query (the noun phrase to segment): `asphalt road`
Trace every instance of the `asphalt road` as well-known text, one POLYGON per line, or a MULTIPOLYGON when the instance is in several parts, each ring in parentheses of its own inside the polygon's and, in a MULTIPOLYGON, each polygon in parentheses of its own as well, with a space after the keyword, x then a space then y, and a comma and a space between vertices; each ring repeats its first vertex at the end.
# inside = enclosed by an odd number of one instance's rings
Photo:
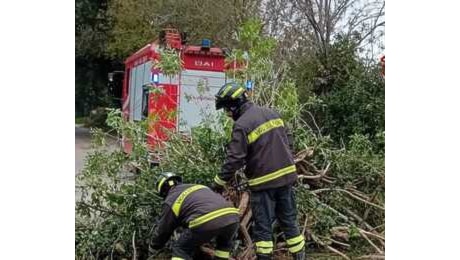
MULTIPOLYGON (((75 176, 79 175, 85 164, 85 158, 88 153, 91 152, 91 140, 90 129, 82 127, 76 125, 75 128, 75 176)), ((109 150, 119 148, 117 141, 113 139, 107 138, 106 140, 109 150)), ((81 195, 79 189, 76 188, 75 195, 76 201, 80 200, 81 195)), ((76 186, 84 185, 76 177, 76 186)))
POLYGON ((87 153, 91 150, 90 141, 91 140, 90 135, 89 129, 77 126, 75 128, 75 175, 78 175, 81 169, 83 168, 84 164, 84 159, 87 153))

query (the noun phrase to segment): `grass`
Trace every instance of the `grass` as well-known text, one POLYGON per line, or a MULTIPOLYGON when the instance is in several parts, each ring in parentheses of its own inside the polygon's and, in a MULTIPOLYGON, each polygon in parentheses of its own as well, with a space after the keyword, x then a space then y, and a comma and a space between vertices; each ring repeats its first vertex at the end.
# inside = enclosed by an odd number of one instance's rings
POLYGON ((86 120, 86 117, 75 117, 75 124, 84 124, 86 120))

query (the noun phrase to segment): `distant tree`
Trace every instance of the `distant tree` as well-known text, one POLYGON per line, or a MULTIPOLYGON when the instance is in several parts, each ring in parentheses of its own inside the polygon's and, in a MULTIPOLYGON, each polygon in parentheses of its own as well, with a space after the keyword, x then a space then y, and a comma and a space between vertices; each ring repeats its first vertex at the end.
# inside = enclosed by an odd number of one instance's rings
POLYGON ((75 5, 75 33, 76 39, 75 44, 76 58, 98 58, 103 57, 106 47, 108 33, 110 29, 110 25, 107 14, 107 11, 109 0, 94 1, 88 0, 76 0, 75 5))
POLYGON ((337 142, 355 133, 366 134, 374 136, 384 128, 384 82, 376 69, 379 61, 377 54, 381 53, 384 47, 383 41, 385 21, 384 0, 361 1, 357 0, 269 0, 264 3, 263 14, 265 32, 277 39, 277 64, 288 62, 289 73, 298 89, 299 98, 304 103, 308 104, 309 111, 304 116, 308 122, 318 124, 318 130, 325 134, 331 134, 337 142))
POLYGON ((111 57, 124 58, 150 41, 156 38, 161 29, 171 26, 188 33, 188 38, 191 43, 199 43, 198 41, 203 38, 208 38, 212 40, 214 44, 225 47, 232 47, 235 43, 235 33, 239 25, 250 17, 258 15, 261 0, 238 1, 218 0, 168 0, 148 1, 126 0, 114 0, 110 3, 108 12, 113 22, 113 29, 110 34, 110 39, 107 51, 111 57))
POLYGON ((371 47, 366 45, 379 43, 384 36, 385 14, 384 10, 385 4, 384 0, 373 0, 369 1, 351 0, 288 0, 284 1, 274 0, 267 0, 264 6, 263 16, 267 33, 275 37, 279 40, 283 47, 284 52, 290 51, 290 54, 297 54, 297 51, 306 52, 312 51, 324 57, 328 56, 328 49, 338 34, 343 38, 352 39, 356 40, 356 48, 371 47))
POLYGON ((85 0, 77 0, 75 8, 75 55, 76 59, 75 84, 75 98, 76 115, 80 116, 84 116, 88 115, 89 111, 99 106, 104 106, 109 105, 109 99, 107 93, 107 74, 116 62, 107 58, 105 54, 108 40, 108 34, 111 28, 110 21, 107 14, 108 0, 97 1, 85 0))

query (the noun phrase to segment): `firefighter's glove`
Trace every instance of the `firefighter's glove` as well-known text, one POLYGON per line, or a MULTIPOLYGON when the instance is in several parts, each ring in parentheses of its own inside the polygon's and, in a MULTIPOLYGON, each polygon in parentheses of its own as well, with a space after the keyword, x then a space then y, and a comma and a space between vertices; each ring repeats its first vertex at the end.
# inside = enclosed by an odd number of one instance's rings
POLYGON ((222 194, 222 193, 224 190, 224 186, 218 184, 214 182, 210 185, 210 189, 217 193, 222 194))

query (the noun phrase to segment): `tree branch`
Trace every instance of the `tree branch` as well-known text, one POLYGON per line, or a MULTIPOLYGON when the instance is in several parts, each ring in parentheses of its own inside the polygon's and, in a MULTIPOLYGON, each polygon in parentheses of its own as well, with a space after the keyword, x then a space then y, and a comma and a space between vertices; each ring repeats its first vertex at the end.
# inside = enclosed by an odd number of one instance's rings
POLYGON ((350 260, 350 258, 343 253, 332 247, 328 245, 322 241, 317 238, 314 234, 311 234, 312 239, 317 243, 325 247, 329 250, 341 256, 345 259, 350 260))
POLYGON ((379 248, 367 237, 365 233, 360 230, 359 232, 363 238, 365 238, 371 246, 375 248, 379 254, 381 254, 384 252, 379 248))

